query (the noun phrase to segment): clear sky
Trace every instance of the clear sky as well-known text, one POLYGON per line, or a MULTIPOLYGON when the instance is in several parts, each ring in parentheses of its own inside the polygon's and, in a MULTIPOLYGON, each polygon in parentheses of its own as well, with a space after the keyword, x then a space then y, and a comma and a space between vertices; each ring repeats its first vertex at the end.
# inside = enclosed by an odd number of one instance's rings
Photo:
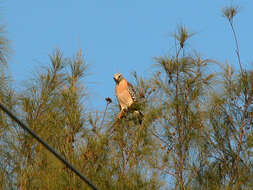
MULTIPOLYGON (((49 64, 48 55, 57 48, 61 49, 65 56, 73 56, 78 50, 79 40, 86 59, 89 64, 89 75, 86 80, 90 94, 89 101, 92 108, 105 105, 104 98, 108 96, 114 97, 114 82, 111 75, 119 71, 128 79, 132 81, 130 73, 135 70, 142 76, 147 76, 153 71, 154 57, 167 54, 174 44, 169 35, 175 31, 176 27, 181 24, 185 25, 190 31, 197 34, 191 40, 188 48, 196 50, 205 57, 215 59, 222 62, 226 60, 236 64, 235 48, 232 33, 227 22, 221 15, 221 9, 232 2, 228 0, 177 0, 105 0, 45 0, 41 1, 29 0, 10 0, 1 2, 1 21, 6 25, 7 35, 12 43, 13 54, 9 63, 11 74, 16 82, 15 87, 22 89, 23 82, 29 79, 38 67, 49 64)), ((250 65, 253 60, 253 23, 253 0, 248 0, 232 1, 240 7, 240 13, 235 19, 235 28, 239 35, 239 42, 243 65, 250 65)))

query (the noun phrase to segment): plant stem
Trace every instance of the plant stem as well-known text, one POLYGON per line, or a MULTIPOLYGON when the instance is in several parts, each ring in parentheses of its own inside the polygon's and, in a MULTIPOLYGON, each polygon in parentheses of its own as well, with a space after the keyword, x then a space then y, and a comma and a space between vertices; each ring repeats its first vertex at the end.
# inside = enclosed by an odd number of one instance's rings
POLYGON ((233 21, 229 21, 233 34, 235 40, 236 48, 236 52, 238 60, 238 61, 240 68, 241 74, 243 74, 243 70, 240 57, 239 45, 235 30, 232 22, 233 21))

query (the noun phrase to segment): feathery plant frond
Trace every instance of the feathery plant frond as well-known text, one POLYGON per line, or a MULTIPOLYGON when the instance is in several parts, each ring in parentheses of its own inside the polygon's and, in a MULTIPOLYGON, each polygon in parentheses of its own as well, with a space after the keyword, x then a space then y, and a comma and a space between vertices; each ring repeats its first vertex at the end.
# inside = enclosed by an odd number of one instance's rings
POLYGON ((180 49, 184 49, 186 40, 191 36, 187 31, 185 27, 179 28, 178 34, 174 36, 179 42, 179 50, 174 55, 156 58, 157 61, 160 68, 153 79, 159 93, 159 97, 156 107, 161 109, 160 117, 157 119, 156 134, 162 139, 163 145, 161 149, 163 159, 160 161, 159 168, 164 168, 160 171, 175 179, 175 184, 174 188, 183 190, 184 189, 190 188, 190 180, 194 175, 189 172, 192 169, 190 165, 200 164, 198 157, 202 157, 200 153, 205 151, 201 143, 205 141, 204 136, 206 117, 205 109, 206 105, 205 99, 201 98, 208 95, 208 89, 212 84, 212 80, 214 76, 212 73, 207 73, 206 69, 210 62, 215 62, 210 59, 202 59, 202 57, 187 55, 185 51, 182 55, 180 49), (164 151, 164 145, 166 148, 164 151))
POLYGON ((180 48, 184 48, 185 46, 186 41, 195 34, 193 33, 189 33, 185 26, 180 26, 176 29, 178 30, 173 34, 175 35, 173 35, 178 42, 180 46, 180 48))
MULTIPOLYGON (((7 115, 1 110, 0 111, 0 169, 0 189, 6 189, 11 190, 16 180, 14 176, 16 167, 16 164, 19 160, 16 155, 16 151, 15 146, 17 143, 17 139, 15 125, 7 115)), ((10 52, 10 48, 9 44, 10 42, 5 36, 5 27, 1 25, 0 28, 0 102, 5 105, 11 110, 16 113, 17 103, 16 94, 12 86, 12 79, 8 72, 8 67, 7 63, 9 56, 10 52)))
POLYGON ((52 55, 49 56, 50 58, 52 69, 52 73, 55 72, 59 71, 59 70, 63 69, 65 63, 64 60, 62 52, 58 49, 54 51, 52 55))
MULTIPOLYGON (((80 101, 81 101, 83 94, 80 88, 79 81, 83 75, 79 70, 78 75, 68 74, 68 70, 71 70, 71 66, 64 57, 60 50, 56 50, 50 57, 50 65, 47 69, 42 71, 36 81, 27 88, 35 90, 24 92, 20 99, 20 103, 22 104, 25 111, 25 118, 30 127, 39 134, 52 146, 57 150, 71 162, 75 162, 77 153, 75 147, 78 147, 79 142, 78 137, 84 128, 85 119, 83 110, 83 106, 80 101)), ((59 187, 64 188, 64 177, 68 181, 75 181, 76 183, 80 183, 79 179, 73 176, 73 173, 66 172, 62 165, 44 150, 41 145, 35 144, 33 140, 25 135, 20 135, 19 144, 25 149, 25 153, 20 155, 25 160, 29 160, 29 162, 23 162, 23 167, 18 168, 17 172, 20 177, 17 185, 26 184, 27 180, 32 179, 30 180, 36 179, 37 173, 30 171, 24 171, 23 168, 35 167, 39 175, 44 177, 44 180, 51 178, 48 172, 56 172, 62 175, 53 178, 54 183, 47 184, 52 188, 59 187), (29 173, 29 178, 25 178, 26 173, 29 173)), ((72 68, 82 67, 83 62, 80 63, 74 59, 73 61, 72 68)), ((31 182, 29 186, 27 183, 26 187, 35 188, 38 184, 31 182)), ((77 68, 73 71, 76 72, 77 68)))
POLYGON ((76 56, 73 61, 70 60, 69 62, 71 70, 71 73, 73 78, 78 78, 79 76, 79 78, 83 77, 85 73, 84 71, 86 71, 88 66, 88 65, 84 59, 83 60, 82 52, 83 51, 79 50, 76 56))
POLYGON ((236 48, 236 54, 238 59, 238 63, 240 67, 241 75, 245 74, 243 73, 243 69, 240 57, 239 44, 236 33, 233 22, 234 17, 238 14, 239 8, 238 6, 231 6, 229 7, 225 7, 222 12, 223 12, 223 16, 228 19, 229 22, 232 30, 235 42, 236 48))
POLYGON ((0 26, 0 63, 3 64, 7 64, 7 60, 9 56, 10 52, 10 45, 9 47, 10 42, 5 36, 5 28, 4 26, 0 26))
POLYGON ((239 10, 239 6, 229 6, 231 7, 226 7, 222 9, 223 16, 227 18, 229 21, 230 22, 232 23, 235 16, 238 14, 239 10))

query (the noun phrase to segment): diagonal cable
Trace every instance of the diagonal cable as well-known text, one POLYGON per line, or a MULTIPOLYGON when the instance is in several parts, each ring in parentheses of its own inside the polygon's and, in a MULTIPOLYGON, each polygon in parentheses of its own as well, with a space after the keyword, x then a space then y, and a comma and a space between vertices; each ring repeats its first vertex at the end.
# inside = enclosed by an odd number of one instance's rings
POLYGON ((99 190, 84 176, 73 166, 67 161, 58 153, 44 141, 33 131, 29 128, 20 120, 10 111, 0 102, 0 108, 8 115, 17 123, 26 131, 31 135, 38 141, 47 149, 53 154, 54 154, 57 159, 58 159, 69 168, 77 175, 87 184, 94 190, 99 190))

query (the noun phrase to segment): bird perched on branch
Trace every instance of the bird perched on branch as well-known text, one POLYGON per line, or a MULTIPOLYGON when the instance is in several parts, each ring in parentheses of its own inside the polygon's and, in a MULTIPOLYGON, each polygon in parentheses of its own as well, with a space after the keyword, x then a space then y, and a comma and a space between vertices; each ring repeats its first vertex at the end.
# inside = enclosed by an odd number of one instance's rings
MULTIPOLYGON (((136 93, 131 83, 130 83, 124 78, 123 77, 121 73, 116 73, 113 78, 116 83, 115 90, 116 96, 120 105, 121 110, 118 116, 118 119, 121 119, 123 115, 123 113, 129 109, 133 103, 137 101, 136 93)), ((143 114, 139 111, 135 110, 135 113, 138 113, 142 118, 143 116, 143 114)), ((141 124, 141 119, 140 122, 141 124)))

